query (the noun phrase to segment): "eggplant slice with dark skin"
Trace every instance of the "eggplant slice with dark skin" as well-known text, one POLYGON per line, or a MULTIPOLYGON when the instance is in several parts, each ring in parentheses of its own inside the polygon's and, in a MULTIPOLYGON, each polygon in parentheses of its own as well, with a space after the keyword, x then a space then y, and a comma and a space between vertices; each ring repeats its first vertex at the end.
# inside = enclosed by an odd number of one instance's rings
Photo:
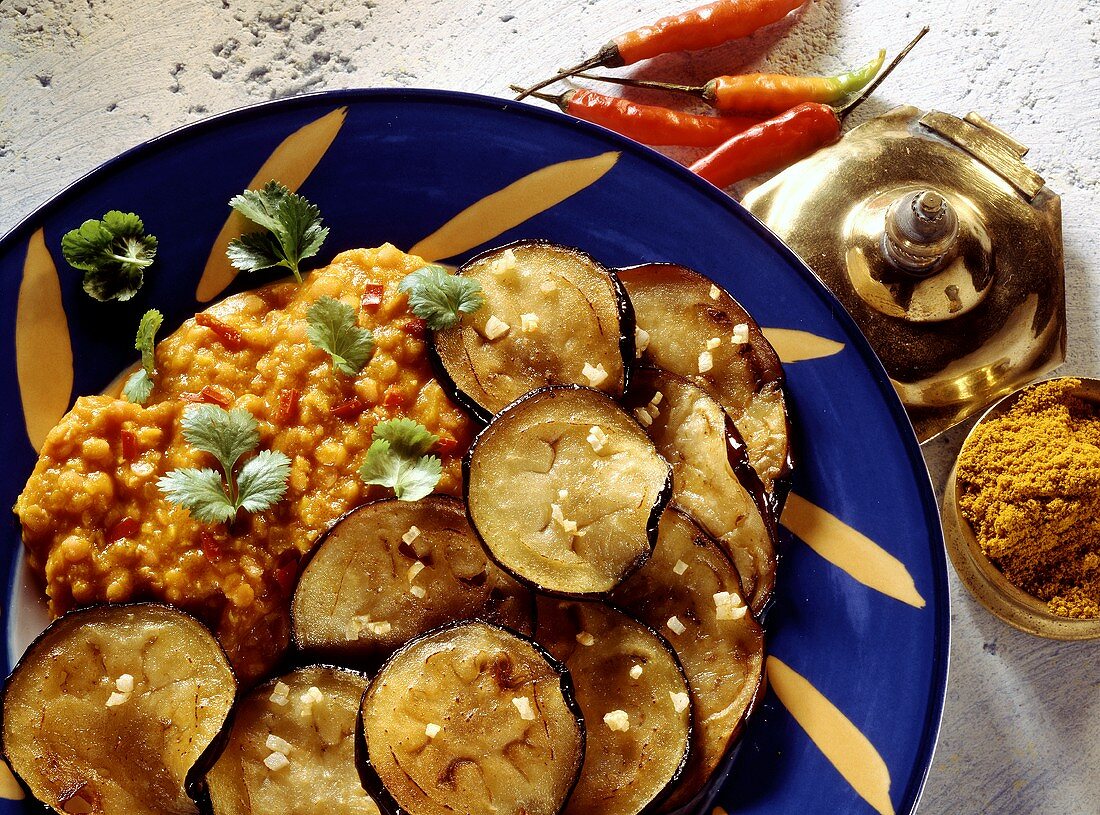
POLYGON ((722 548, 685 514, 671 507, 661 519, 659 540, 650 561, 615 592, 612 600, 666 637, 678 655, 690 685, 694 708, 694 726, 691 753, 681 781, 662 809, 670 812, 693 802, 735 747, 744 723, 761 694, 764 659, 764 634, 738 596, 740 586, 735 567, 722 548))
POLYGON ((636 314, 638 357, 642 362, 690 378, 712 394, 732 418, 748 448, 750 460, 769 494, 775 493, 773 509, 777 519, 792 466, 789 423, 783 386, 784 376, 780 359, 752 317, 729 293, 702 274, 676 264, 654 263, 618 270, 619 278, 628 292, 636 314))
POLYGON ((238 687, 224 651, 206 627, 185 613, 161 604, 143 603, 81 609, 59 618, 29 647, 4 686, 2 738, 5 759, 34 797, 54 812, 70 815, 191 815, 200 811, 191 796, 200 794, 201 778, 220 747, 238 687))
POLYGON ((386 815, 493 815, 497 813, 558 815, 578 779, 584 758, 585 728, 566 668, 532 641, 488 623, 474 622, 449 626, 412 641, 393 655, 376 676, 363 698, 358 721, 356 755, 362 782, 386 815))
POLYGON ((382 500, 353 509, 334 524, 312 554, 301 575, 292 600, 293 639, 297 647, 312 657, 365 666, 375 666, 409 639, 454 620, 480 617, 531 634, 533 601, 531 593, 490 560, 467 520, 463 502, 449 496, 433 495, 416 502, 382 500))
POLYGON ((616 398, 626 390, 629 370, 623 360, 633 360, 634 320, 629 301, 615 275, 580 250, 540 241, 523 241, 486 252, 463 265, 456 273, 479 282, 485 295, 484 305, 451 328, 434 332, 430 347, 439 377, 453 399, 483 422, 528 392, 550 385, 577 384, 594 387, 616 398))
POLYGON ((314 665, 297 669, 261 685, 239 702, 226 747, 206 777, 212 815, 378 815, 379 809, 361 785, 354 761, 355 728, 361 697, 369 683, 367 675, 336 667, 314 665))
POLYGON ((597 390, 566 385, 532 392, 507 408, 479 434, 465 460, 464 475, 468 513, 473 526, 495 561, 520 580, 546 593, 575 596, 598 596, 611 590, 647 559, 656 539, 657 521, 671 494, 671 469, 638 423, 613 400, 597 390))
POLYGON ((563 600, 543 597, 539 599, 537 640, 568 667, 587 726, 585 759, 580 778, 566 808, 565 815, 635 815, 653 811, 671 791, 687 761, 692 727, 689 689, 682 668, 670 645, 652 629, 600 601, 563 600))
POLYGON ((750 610, 757 615, 765 608, 774 588, 777 563, 777 529, 766 502, 763 486, 747 459, 745 446, 730 418, 710 395, 687 379, 665 371, 650 368, 638 370, 626 401, 673 470, 673 502, 693 517, 705 530, 722 544, 735 563, 750 610))

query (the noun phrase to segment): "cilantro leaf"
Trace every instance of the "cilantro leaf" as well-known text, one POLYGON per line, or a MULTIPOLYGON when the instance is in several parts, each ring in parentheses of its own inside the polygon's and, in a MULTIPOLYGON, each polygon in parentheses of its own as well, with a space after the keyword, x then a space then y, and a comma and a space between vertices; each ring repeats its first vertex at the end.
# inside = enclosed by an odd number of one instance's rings
POLYGON ((138 404, 144 404, 150 397, 155 383, 153 378, 156 374, 154 350, 156 334, 163 322, 163 315, 157 309, 150 309, 141 318, 133 347, 141 353, 142 368, 131 375, 127 380, 123 389, 123 395, 128 401, 138 404))
POLYGON ((225 491, 221 475, 211 468, 181 468, 172 471, 158 479, 157 486, 170 501, 186 509, 200 522, 228 522, 236 516, 237 507, 225 491))
POLYGON ((129 376, 123 386, 122 395, 127 401, 137 404, 145 404, 151 396, 153 388, 155 383, 149 373, 144 367, 129 376))
POLYGON ((228 411, 218 405, 208 404, 199 404, 186 407, 182 421, 184 438, 195 447, 214 456, 220 463, 228 480, 232 480, 232 471, 240 457, 259 446, 258 423, 254 416, 245 409, 239 408, 228 411))
POLYGON ((259 446, 258 422, 248 411, 241 409, 227 410, 215 405, 190 405, 184 412, 182 421, 184 438, 197 448, 214 456, 222 467, 224 478, 213 469, 182 468, 171 471, 158 480, 158 487, 170 501, 185 508, 198 520, 204 522, 231 522, 240 510, 254 513, 268 509, 283 498, 287 490, 291 461, 284 453, 268 450, 262 451, 248 461, 236 472, 236 465, 242 456, 259 446))
POLYGON ((237 479, 237 505, 249 512, 261 511, 281 500, 285 496, 290 471, 291 461, 286 455, 278 451, 264 450, 243 465, 237 479))
POLYGON ((413 313, 424 319, 433 330, 445 329, 457 323, 462 313, 473 313, 485 304, 481 285, 475 280, 459 275, 452 275, 440 266, 429 265, 404 277, 399 285, 399 289, 409 293, 409 306, 413 313))
POLYGON ((329 231, 322 223, 319 208, 273 179, 260 190, 247 190, 231 199, 229 203, 232 208, 267 231, 245 234, 230 243, 226 253, 233 266, 241 271, 255 271, 280 266, 290 269, 298 281, 302 280, 300 269, 301 261, 317 254, 329 231))
POLYGON ((442 466, 439 457, 424 455, 439 438, 413 420, 397 419, 379 423, 374 430, 372 444, 368 450, 366 459, 360 470, 360 475, 365 484, 392 488, 397 499, 407 501, 415 501, 430 495, 442 476, 442 466))
POLYGON ((370 330, 358 326, 355 311, 352 307, 329 296, 322 296, 307 311, 307 336, 314 346, 329 353, 334 367, 346 375, 356 376, 369 359, 374 349, 374 337, 370 330))
POLYGON ((84 271, 83 288, 91 296, 99 301, 115 300, 124 301, 132 298, 143 284, 144 269, 151 265, 155 257, 158 243, 155 236, 145 234, 143 222, 136 214, 111 210, 100 220, 87 220, 81 226, 66 233, 61 240, 62 253, 66 261, 74 268, 84 271))

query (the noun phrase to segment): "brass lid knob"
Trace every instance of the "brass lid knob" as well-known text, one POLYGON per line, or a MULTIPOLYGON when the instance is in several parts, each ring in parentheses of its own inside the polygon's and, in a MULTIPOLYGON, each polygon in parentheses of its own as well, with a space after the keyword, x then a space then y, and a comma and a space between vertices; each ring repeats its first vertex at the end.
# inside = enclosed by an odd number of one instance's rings
POLYGON ((925 277, 942 268, 953 255, 959 231, 958 216, 946 197, 934 190, 928 189, 909 193, 898 198, 887 211, 882 247, 886 257, 900 272, 919 277, 925 277))

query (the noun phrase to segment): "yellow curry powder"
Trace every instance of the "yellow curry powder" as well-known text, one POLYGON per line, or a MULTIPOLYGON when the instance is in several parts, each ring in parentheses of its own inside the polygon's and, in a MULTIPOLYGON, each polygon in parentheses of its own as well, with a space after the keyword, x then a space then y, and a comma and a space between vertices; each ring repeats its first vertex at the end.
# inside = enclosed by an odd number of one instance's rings
POLYGON ((957 471, 959 506, 986 555, 1016 587, 1046 602, 1053 613, 1066 617, 1085 618, 1100 617, 1100 405, 1072 395, 1081 381, 1070 379, 1041 383, 1025 393, 1003 416, 988 420, 978 427, 960 455, 957 471))

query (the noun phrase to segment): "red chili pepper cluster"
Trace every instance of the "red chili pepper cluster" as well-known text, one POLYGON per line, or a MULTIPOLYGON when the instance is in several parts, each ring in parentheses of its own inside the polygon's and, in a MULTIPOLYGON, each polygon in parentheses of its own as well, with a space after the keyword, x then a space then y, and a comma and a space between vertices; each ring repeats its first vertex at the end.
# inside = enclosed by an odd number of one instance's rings
POLYGON ((712 152, 691 166, 692 171, 719 186, 728 186, 756 174, 781 169, 840 139, 843 117, 866 99, 926 32, 926 28, 880 73, 886 52, 859 69, 831 77, 801 77, 767 74, 719 76, 701 86, 676 85, 586 73, 596 67, 616 68, 667 53, 708 48, 743 37, 784 18, 806 0, 719 0, 617 36, 594 56, 528 88, 512 86, 521 100, 529 95, 558 105, 566 112, 650 145, 713 148, 712 152), (574 89, 556 96, 537 92, 556 81, 574 76, 626 85, 695 95, 714 107, 719 115, 699 115, 601 94, 588 89, 574 89), (838 109, 836 103, 863 90, 857 99, 838 109))

